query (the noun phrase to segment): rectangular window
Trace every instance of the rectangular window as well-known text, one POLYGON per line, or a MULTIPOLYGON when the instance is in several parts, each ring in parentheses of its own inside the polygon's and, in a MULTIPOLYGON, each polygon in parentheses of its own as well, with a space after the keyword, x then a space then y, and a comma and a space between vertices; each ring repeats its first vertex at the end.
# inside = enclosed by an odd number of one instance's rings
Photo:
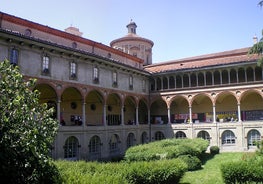
POLYGON ((133 89, 133 77, 131 75, 129 78, 129 88, 132 89, 133 89))
POLYGON ((94 67, 93 70, 93 79, 94 83, 98 83, 99 81, 99 71, 97 67, 94 67))
POLYGON ((18 63, 18 50, 14 48, 12 48, 10 54, 10 64, 17 65, 18 63))
POLYGON ((42 61, 42 71, 44 74, 48 74, 49 72, 49 57, 47 56, 43 56, 42 61))
POLYGON ((146 81, 144 80, 142 80, 142 89, 145 93, 146 89, 146 81))
POLYGON ((77 75, 77 64, 75 62, 71 62, 70 65, 70 78, 72 79, 76 79, 77 75))
POLYGON ((115 70, 112 74, 113 86, 113 87, 117 87, 117 72, 115 70))

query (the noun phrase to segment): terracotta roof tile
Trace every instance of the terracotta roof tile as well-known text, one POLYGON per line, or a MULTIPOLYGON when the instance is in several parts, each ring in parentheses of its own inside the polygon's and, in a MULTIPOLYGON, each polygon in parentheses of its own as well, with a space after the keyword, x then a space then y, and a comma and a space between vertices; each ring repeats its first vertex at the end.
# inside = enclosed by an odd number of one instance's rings
POLYGON ((151 73, 158 73, 172 71, 183 70, 199 68, 213 66, 229 64, 243 62, 250 62, 254 61, 259 58, 258 57, 257 55, 247 55, 249 48, 241 48, 243 49, 239 49, 228 51, 216 53, 193 57, 165 62, 160 63, 151 65, 145 66, 145 70, 151 73))

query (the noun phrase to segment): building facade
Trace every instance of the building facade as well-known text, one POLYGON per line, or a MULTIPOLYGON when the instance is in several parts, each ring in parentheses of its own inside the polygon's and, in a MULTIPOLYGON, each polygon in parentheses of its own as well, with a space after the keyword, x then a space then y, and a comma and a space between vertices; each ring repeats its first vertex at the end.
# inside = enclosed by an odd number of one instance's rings
POLYGON ((263 71, 261 66, 257 66, 257 56, 247 54, 249 48, 240 49, 156 64, 152 64, 152 41, 138 36, 136 32, 136 24, 132 21, 127 25, 128 35, 112 41, 109 46, 81 37, 82 33, 78 29, 71 27, 62 32, 53 28, 0 12, 0 60, 8 59, 13 65, 18 65, 25 78, 37 78, 35 89, 40 91, 40 102, 45 103, 56 110, 54 116, 60 125, 57 136, 51 151, 54 159, 67 159, 102 160, 122 156, 128 147, 166 138, 193 138, 200 137, 209 140, 211 145, 218 145, 222 151, 243 151, 255 149, 255 141, 261 140, 263 132, 263 102, 262 98, 263 86, 263 71))

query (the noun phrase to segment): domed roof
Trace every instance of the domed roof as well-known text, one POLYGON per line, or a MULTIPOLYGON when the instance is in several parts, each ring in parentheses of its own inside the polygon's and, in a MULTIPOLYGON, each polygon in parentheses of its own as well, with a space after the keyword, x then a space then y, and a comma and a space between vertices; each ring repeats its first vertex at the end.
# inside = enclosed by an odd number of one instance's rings
POLYGON ((123 37, 116 39, 110 42, 110 45, 111 47, 115 44, 119 42, 126 41, 141 41, 149 43, 151 46, 151 48, 154 44, 153 41, 150 40, 139 36, 139 35, 136 34, 136 30, 137 26, 136 23, 131 20, 129 24, 126 26, 128 29, 128 34, 123 37))

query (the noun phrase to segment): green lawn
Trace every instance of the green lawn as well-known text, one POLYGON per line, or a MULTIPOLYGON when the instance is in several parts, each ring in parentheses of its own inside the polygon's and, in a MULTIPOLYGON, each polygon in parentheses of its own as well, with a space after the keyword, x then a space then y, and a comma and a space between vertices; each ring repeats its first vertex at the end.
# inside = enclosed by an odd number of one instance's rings
POLYGON ((211 159, 206 162, 203 166, 203 169, 201 170, 190 172, 186 172, 183 178, 181 179, 180 184, 224 184, 221 174, 220 167, 221 164, 225 162, 237 160, 240 160, 244 154, 245 153, 219 153, 221 154, 216 155, 211 159))

